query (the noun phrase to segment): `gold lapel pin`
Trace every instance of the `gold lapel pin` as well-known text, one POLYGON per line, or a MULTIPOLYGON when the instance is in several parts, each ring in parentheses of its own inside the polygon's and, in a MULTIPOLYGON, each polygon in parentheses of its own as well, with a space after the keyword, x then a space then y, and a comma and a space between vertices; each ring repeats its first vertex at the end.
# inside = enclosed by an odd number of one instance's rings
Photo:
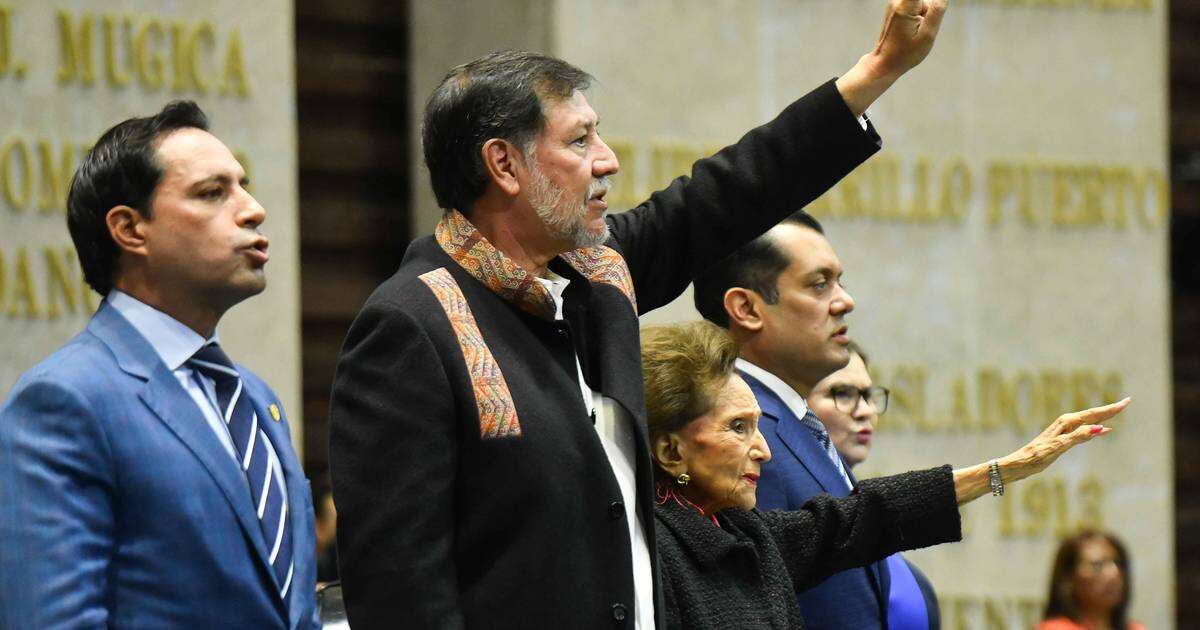
POLYGON ((281 418, 279 407, 275 404, 269 404, 269 411, 274 421, 278 422, 281 418))

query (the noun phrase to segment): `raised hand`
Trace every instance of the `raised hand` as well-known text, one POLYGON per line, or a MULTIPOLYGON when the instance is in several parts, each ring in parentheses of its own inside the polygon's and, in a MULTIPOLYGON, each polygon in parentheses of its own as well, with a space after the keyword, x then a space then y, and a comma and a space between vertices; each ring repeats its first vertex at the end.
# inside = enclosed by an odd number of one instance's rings
POLYGON ((872 53, 880 73, 898 76, 922 62, 931 50, 947 7, 947 0, 890 0, 878 41, 872 53))
POLYGON ((948 0, 890 0, 878 41, 872 50, 860 58, 857 64, 837 80, 837 88, 853 114, 860 115, 903 74, 923 61, 931 50, 948 4, 948 0))

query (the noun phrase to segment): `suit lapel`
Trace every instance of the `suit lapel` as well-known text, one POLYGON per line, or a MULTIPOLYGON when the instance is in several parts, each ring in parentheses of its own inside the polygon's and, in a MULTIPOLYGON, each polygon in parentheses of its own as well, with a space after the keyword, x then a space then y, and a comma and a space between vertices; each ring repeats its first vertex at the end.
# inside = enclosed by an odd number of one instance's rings
POLYGON ((792 454, 826 492, 838 497, 846 496, 848 492, 843 479, 811 433, 777 395, 756 379, 744 373, 740 373, 755 394, 763 414, 772 417, 777 421, 776 432, 781 442, 785 444, 792 454))
POLYGON ((139 392, 139 397, 162 423, 189 449, 207 471, 228 502, 237 520, 269 575, 268 552, 265 546, 245 476, 213 432, 192 398, 188 395, 174 375, 161 361, 149 342, 112 307, 104 303, 87 328, 111 349, 123 371, 146 381, 145 385, 139 392))

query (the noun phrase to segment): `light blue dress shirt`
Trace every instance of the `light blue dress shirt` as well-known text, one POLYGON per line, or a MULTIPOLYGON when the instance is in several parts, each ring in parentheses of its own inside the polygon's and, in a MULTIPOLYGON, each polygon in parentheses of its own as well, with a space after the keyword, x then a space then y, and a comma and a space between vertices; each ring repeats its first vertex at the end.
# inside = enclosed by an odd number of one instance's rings
MULTIPOLYGON (((210 427, 229 455, 232 464, 241 468, 229 433, 218 407, 214 382, 202 373, 189 367, 187 361, 206 343, 219 341, 216 333, 208 340, 168 315, 116 289, 111 289, 105 300, 145 338, 196 404, 210 427)), ((269 440, 265 440, 273 473, 283 493, 283 501, 287 502, 287 488, 276 452, 269 440)))

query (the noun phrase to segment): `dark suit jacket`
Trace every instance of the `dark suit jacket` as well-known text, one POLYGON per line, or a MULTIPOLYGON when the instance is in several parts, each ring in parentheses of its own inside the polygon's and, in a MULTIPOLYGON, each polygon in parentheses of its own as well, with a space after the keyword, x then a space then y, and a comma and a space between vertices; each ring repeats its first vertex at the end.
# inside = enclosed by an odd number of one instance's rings
MULTIPOLYGON (((772 460, 763 464, 757 492, 758 508, 765 509, 797 510, 812 498, 824 493, 837 497, 849 496, 849 491, 835 467, 810 431, 804 427, 782 400, 763 384, 747 374, 741 374, 754 393, 762 411, 759 427, 771 450, 772 460)), ((857 567, 834 574, 821 583, 797 594, 799 606, 810 626, 820 628, 859 630, 870 628, 886 628, 887 596, 890 578, 885 562, 879 561, 865 567, 857 567)))
POLYGON ((237 368, 282 465, 288 493, 295 570, 287 599, 281 599, 244 473, 226 451, 196 405, 144 337, 105 301, 85 331, 20 378, 0 414, 0 628, 96 627, 141 628, 316 628, 314 519, 309 487, 292 448, 286 417, 274 423, 266 405, 279 403, 269 387, 245 368, 237 368))
MULTIPOLYGON (((725 510, 717 514, 720 527, 691 507, 668 499, 655 507, 656 525, 659 531, 662 576, 666 603, 666 630, 736 629, 826 627, 803 616, 792 595, 842 570, 879 560, 893 552, 961 539, 960 522, 950 466, 865 481, 851 497, 836 499, 822 493, 795 511, 725 510)), ((851 607, 855 602, 836 602, 851 607)))
POLYGON ((646 431, 637 315, 672 301, 703 268, 815 198, 878 149, 878 136, 862 129, 830 82, 786 109, 780 116, 708 159, 633 210, 607 218, 613 237, 603 246, 568 253, 551 262, 551 268, 572 281, 564 294, 564 321, 554 321, 531 278, 484 241, 456 214, 443 221, 438 238, 420 238, 411 245, 399 270, 372 294, 348 333, 334 382, 331 415, 331 474, 339 516, 339 558, 349 619, 354 628, 566 627, 611 629, 632 626, 634 595, 629 535, 622 495, 580 395, 574 362, 578 354, 587 385, 617 402, 634 419, 638 510, 653 561, 652 475, 646 431))

